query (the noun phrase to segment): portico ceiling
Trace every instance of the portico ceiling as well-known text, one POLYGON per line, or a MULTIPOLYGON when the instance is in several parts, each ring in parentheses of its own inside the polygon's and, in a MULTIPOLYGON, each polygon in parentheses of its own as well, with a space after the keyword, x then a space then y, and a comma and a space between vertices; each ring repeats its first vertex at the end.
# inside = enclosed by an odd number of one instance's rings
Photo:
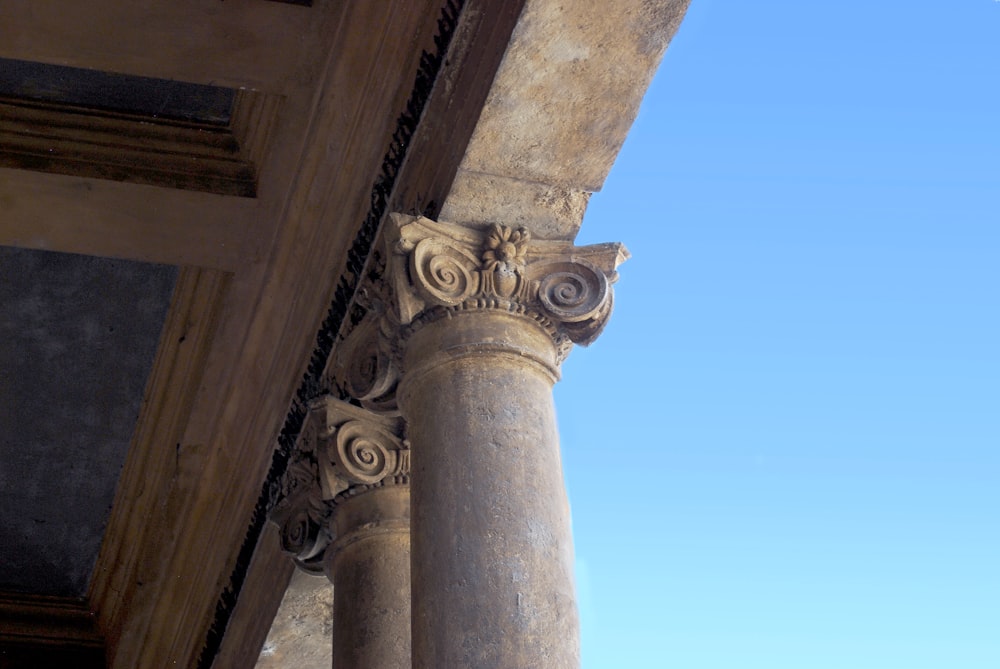
POLYGON ((447 218, 477 226, 498 220, 535 229, 541 238, 572 239, 587 201, 606 174, 686 1, 418 0, 394 3, 314 1, 311 5, 261 0, 135 2, 12 3, 0 27, 0 248, 0 326, 3 330, 0 479, 0 561, 0 648, 56 653, 79 647, 89 663, 102 647, 110 667, 252 667, 293 570, 265 517, 268 495, 304 399, 323 391, 325 359, 335 348, 382 221, 391 211, 447 218), (211 119, 156 115, 157 101, 128 99, 30 95, 23 75, 52 65, 93 81, 173 81, 232 92, 231 112, 211 119))
POLYGON ((463 21, 463 48, 451 51, 450 87, 434 87, 460 16, 454 3, 318 3, 312 7, 258 0, 207 5, 199 2, 165 3, 154 12, 110 0, 83 9, 76 3, 13 7, 0 28, 9 115, 0 120, 0 235, 4 251, 3 326, 18 335, 4 351, 4 362, 17 383, 4 383, 4 491, 18 498, 4 524, 4 597, 0 598, 0 642, 9 648, 51 648, 57 639, 74 638, 87 653, 101 643, 111 666, 252 666, 292 570, 278 551, 272 534, 254 515, 280 430, 337 287, 337 277, 359 271, 347 251, 372 234, 381 214, 393 209, 431 212, 443 200, 517 15, 518 3, 485 3, 463 21), (146 179, 101 167, 136 149, 128 122, 166 131, 177 121, 149 114, 149 101, 35 96, 22 73, 36 74, 48 66, 91 69, 90 79, 141 77, 237 89, 227 131, 253 169, 254 193, 228 195, 192 184, 169 162, 180 148, 141 145, 148 166, 168 176, 146 179), (27 141, 63 153, 62 163, 20 159, 27 141), (34 329, 22 315, 30 306, 46 327, 34 329), (38 352, 46 346, 69 352, 50 361, 38 352), (87 610, 96 613, 95 627, 85 621, 87 610), (88 497, 82 487, 101 489, 88 497))

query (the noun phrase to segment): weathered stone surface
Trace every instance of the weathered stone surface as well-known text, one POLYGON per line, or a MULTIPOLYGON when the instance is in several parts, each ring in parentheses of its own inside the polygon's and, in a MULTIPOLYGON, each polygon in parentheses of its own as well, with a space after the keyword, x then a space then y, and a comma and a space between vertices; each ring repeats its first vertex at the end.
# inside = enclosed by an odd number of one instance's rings
POLYGON ((292 666, 298 669, 330 669, 332 658, 330 641, 333 631, 333 588, 327 579, 296 571, 282 601, 256 665, 257 669, 285 669, 292 666))
MULTIPOLYGON (((573 239, 582 219, 581 194, 599 191, 619 151, 658 64, 688 5, 688 0, 578 0, 571 2, 528 0, 441 215, 446 220, 477 221, 476 209, 489 206, 490 220, 531 225, 539 236, 573 239), (525 182, 502 193, 481 189, 485 175, 525 182), (561 189, 563 202, 536 206, 556 189, 561 189), (552 211, 574 211, 573 218, 553 217, 552 211)), ((505 188, 499 181, 493 187, 505 188)))
POLYGON ((501 310, 461 311, 446 320, 438 320, 418 330, 409 342, 400 399, 413 447, 413 667, 421 669, 444 667, 573 669, 579 666, 579 635, 573 576, 573 556, 569 509, 563 485, 555 415, 551 392, 558 353, 550 335, 533 320, 501 310))
POLYGON ((591 195, 590 191, 569 189, 542 183, 495 175, 467 171, 463 171, 455 181, 446 204, 445 213, 449 220, 456 220, 468 224, 485 226, 496 221, 500 215, 505 225, 529 227, 539 239, 555 239, 566 238, 568 231, 574 231, 579 227, 591 195))

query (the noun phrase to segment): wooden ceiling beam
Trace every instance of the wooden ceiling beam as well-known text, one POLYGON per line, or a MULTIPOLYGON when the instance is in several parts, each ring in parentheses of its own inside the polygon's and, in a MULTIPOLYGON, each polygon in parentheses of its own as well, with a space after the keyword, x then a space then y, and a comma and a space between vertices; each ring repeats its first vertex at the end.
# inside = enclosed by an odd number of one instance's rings
POLYGON ((188 265, 231 271, 240 267, 243 243, 258 216, 259 204, 253 199, 12 169, 0 168, 0 245, 110 257, 165 264, 188 265))
POLYGON ((328 34, 329 24, 342 10, 341 3, 324 3, 316 7, 256 0, 230 0, 226 2, 204 2, 200 0, 176 0, 154 3, 120 2, 113 0, 95 0, 84 3, 73 0, 49 0, 41 2, 6 2, 0 27, 0 57, 211 85, 283 94, 309 76, 307 70, 318 65, 315 53, 321 49, 323 36, 328 34))

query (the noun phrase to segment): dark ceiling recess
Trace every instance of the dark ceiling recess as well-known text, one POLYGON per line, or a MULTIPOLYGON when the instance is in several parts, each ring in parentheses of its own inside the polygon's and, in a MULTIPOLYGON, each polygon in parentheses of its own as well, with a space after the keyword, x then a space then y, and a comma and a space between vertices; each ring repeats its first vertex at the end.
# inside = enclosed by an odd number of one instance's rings
POLYGON ((0 59, 0 97, 25 99, 169 119, 188 121, 225 126, 230 122, 235 93, 233 89, 152 78, 131 76, 113 73, 10 59, 0 59))
POLYGON ((131 439, 177 275, 176 267, 0 246, 0 418, 0 590, 75 597, 84 596, 95 563, 117 483, 131 439))

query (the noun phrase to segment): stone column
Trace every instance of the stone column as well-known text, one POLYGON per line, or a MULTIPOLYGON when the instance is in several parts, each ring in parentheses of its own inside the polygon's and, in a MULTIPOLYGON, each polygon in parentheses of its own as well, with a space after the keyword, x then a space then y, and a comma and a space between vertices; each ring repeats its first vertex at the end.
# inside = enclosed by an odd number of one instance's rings
POLYGON ((337 538, 327 551, 327 573, 334 586, 333 669, 410 667, 410 574, 409 491, 407 486, 384 486, 344 500, 335 511, 334 518, 337 538))
MULTIPOLYGON (((363 367, 373 373, 367 396, 372 401, 392 385, 376 373, 396 373, 398 407, 406 421, 414 468, 412 505, 413 663, 414 669, 578 668, 579 646, 569 511, 563 481, 552 392, 561 363, 573 342, 586 344, 596 338, 611 309, 615 267, 628 255, 618 243, 578 248, 565 241, 532 241, 527 231, 496 226, 474 229, 394 214, 386 235, 385 282, 380 330, 384 342, 363 367)), ((364 383, 353 387, 365 394, 364 383)))
POLYGON ((569 509, 564 489, 551 387, 556 373, 556 350, 544 329, 520 315, 487 310, 459 312, 452 319, 433 322, 415 333, 408 348, 399 399, 416 452, 413 494, 415 536, 413 550, 415 667, 579 667, 578 621, 574 594, 572 542, 569 509))
POLYGON ((334 599, 332 652, 334 669, 410 669, 410 519, 409 452, 401 438, 402 426, 398 418, 377 415, 337 399, 325 397, 315 401, 286 475, 282 498, 271 517, 282 529, 283 548, 294 556, 299 567, 314 573, 325 572, 334 587, 334 599))

